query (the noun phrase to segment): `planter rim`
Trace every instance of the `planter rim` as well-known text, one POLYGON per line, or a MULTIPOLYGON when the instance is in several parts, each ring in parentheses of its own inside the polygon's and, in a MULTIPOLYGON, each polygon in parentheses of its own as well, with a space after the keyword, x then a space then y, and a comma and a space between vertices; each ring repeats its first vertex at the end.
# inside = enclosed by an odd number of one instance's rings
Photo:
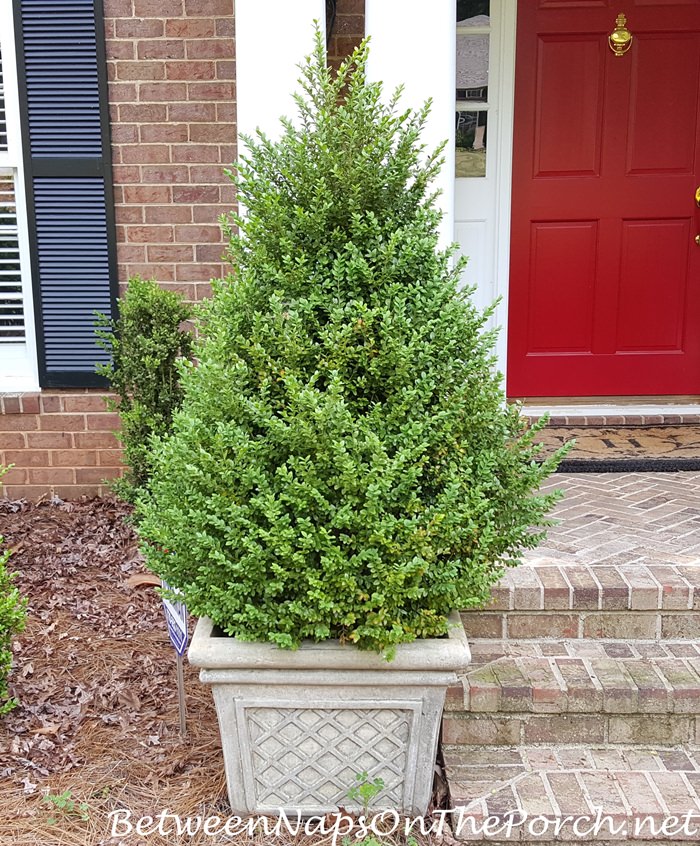
POLYGON ((340 644, 338 639, 320 642, 306 641, 296 650, 282 649, 273 644, 241 641, 231 637, 212 637, 214 623, 204 616, 198 620, 188 653, 188 660, 194 666, 206 669, 295 669, 326 670, 330 667, 341 670, 424 671, 447 671, 460 672, 470 664, 470 652, 466 635, 459 614, 456 610, 449 615, 448 637, 421 639, 397 645, 395 658, 388 662, 378 653, 358 649, 352 644, 340 644))

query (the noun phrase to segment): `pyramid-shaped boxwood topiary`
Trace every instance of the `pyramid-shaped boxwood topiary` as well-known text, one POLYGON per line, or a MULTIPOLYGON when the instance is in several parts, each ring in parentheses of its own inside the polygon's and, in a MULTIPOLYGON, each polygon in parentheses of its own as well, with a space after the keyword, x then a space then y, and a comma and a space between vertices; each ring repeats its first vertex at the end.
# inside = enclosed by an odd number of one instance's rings
POLYGON ((183 367, 184 403, 174 422, 174 433, 155 448, 150 493, 141 504, 141 531, 150 567, 183 593, 191 612, 212 618, 227 634, 294 647, 303 639, 341 638, 364 648, 391 651, 393 644, 445 633, 449 610, 482 604, 502 569, 522 548, 536 545, 553 497, 533 493, 556 462, 535 463, 535 447, 516 410, 505 406, 500 380, 493 368, 493 335, 483 332, 485 318, 457 288, 460 271, 437 245, 438 213, 429 190, 439 167, 439 154, 427 155, 419 140, 427 113, 397 112, 397 97, 384 106, 380 86, 365 80, 366 45, 333 77, 327 69, 319 34, 314 55, 303 64, 298 120, 275 142, 259 134, 237 167, 236 183, 246 214, 230 237, 231 276, 219 282, 203 317, 197 364, 183 367))

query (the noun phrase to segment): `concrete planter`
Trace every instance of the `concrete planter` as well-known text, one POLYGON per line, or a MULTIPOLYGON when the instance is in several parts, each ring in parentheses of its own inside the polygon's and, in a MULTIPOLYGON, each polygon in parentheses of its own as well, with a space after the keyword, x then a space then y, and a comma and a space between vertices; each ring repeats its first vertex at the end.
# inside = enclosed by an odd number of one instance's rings
POLYGON ((212 686, 221 733, 229 796, 233 812, 240 814, 277 814, 282 809, 307 815, 323 814, 352 805, 347 796, 357 773, 367 771, 371 779, 382 777, 386 787, 373 803, 373 808, 393 809, 412 815, 425 813, 430 799, 436 750, 446 689, 469 663, 470 652, 458 614, 453 614, 448 638, 428 639, 400 645, 393 662, 336 641, 304 644, 298 651, 286 651, 269 644, 249 643, 214 635, 211 620, 199 619, 189 651, 189 662, 201 668, 200 680, 212 686))

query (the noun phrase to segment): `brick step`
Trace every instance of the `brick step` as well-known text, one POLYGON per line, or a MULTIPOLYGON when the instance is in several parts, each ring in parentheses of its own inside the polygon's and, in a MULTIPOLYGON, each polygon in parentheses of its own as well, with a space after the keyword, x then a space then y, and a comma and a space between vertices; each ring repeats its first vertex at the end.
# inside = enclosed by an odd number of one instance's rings
POLYGON ((448 693, 443 724, 444 743, 501 745, 547 743, 700 743, 700 656, 692 643, 616 643, 564 642, 557 644, 556 654, 542 655, 542 647, 551 652, 552 643, 474 642, 475 664, 448 693))
POLYGON ((559 565, 541 557, 508 570, 494 590, 491 602, 485 609, 464 611, 462 617, 469 638, 507 638, 700 639, 700 563, 666 565, 580 564, 559 565))
POLYGON ((473 831, 490 817, 492 836, 482 839, 490 843, 536 842, 545 846, 563 841, 596 844, 644 841, 650 843, 700 842, 700 756, 690 747, 665 748, 592 746, 585 748, 562 745, 491 748, 445 745, 443 751, 451 807, 457 811, 452 816, 452 833, 459 840, 482 840, 473 831), (513 822, 509 837, 505 827, 510 814, 513 822), (695 815, 687 818, 687 834, 682 829, 684 815, 695 815), (599 830, 593 830, 600 809, 599 830), (663 834, 659 827, 665 823, 669 827, 663 834), (677 822, 668 821, 673 815, 682 819, 677 822), (610 826, 618 830, 611 835, 610 826), (557 823, 561 830, 554 834, 557 823))

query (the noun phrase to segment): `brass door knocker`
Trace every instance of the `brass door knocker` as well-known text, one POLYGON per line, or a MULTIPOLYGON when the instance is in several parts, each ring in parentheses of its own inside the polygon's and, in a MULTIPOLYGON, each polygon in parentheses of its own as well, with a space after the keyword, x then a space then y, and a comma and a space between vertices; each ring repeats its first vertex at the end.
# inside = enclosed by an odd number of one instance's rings
POLYGON ((631 47, 633 39, 632 35, 626 26, 627 20, 625 15, 621 13, 616 17, 616 26, 612 33, 608 36, 609 45, 614 54, 619 57, 623 56, 631 47))

